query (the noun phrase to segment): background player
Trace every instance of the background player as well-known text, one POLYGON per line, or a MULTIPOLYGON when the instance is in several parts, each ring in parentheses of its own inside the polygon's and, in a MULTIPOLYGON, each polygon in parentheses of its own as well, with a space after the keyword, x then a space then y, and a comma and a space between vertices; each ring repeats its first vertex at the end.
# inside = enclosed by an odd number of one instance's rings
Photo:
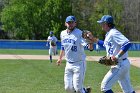
MULTIPOLYGON (((54 35, 52 31, 50 32, 50 36, 48 36, 47 42, 49 42, 49 51, 50 61, 52 64, 52 54, 56 55, 57 53, 57 44, 56 44, 58 40, 57 39, 54 35)), ((47 43, 47 45, 48 45, 48 44, 47 43)))
POLYGON ((127 57, 128 57, 128 53, 127 52, 128 50, 131 45, 130 41, 120 32, 115 28, 115 26, 113 22, 113 17, 109 15, 105 15, 100 19, 102 20, 97 21, 101 26, 104 31, 106 31, 105 41, 99 40, 96 42, 101 46, 105 47, 106 48, 107 56, 112 58, 112 60, 117 60, 118 62, 119 63, 115 66, 111 66, 110 70, 108 72, 105 76, 101 84, 101 91, 103 91, 105 93, 113 93, 113 91, 111 89, 114 84, 118 81, 118 82, 122 89, 124 93, 135 93, 135 92, 132 87, 130 81, 130 77, 129 73, 130 67, 130 63, 127 57))
POLYGON ((96 42, 96 52, 99 53, 100 53, 100 47, 96 42))
POLYGON ((65 73, 64 77, 65 89, 68 93, 90 93, 90 88, 86 88, 86 90, 83 86, 84 78, 86 67, 86 62, 85 60, 86 56, 84 52, 84 46, 86 46, 88 45, 88 49, 93 50, 93 44, 88 44, 86 43, 82 37, 82 31, 80 29, 76 28, 76 18, 73 16, 69 16, 66 18, 65 25, 67 28, 66 30, 62 31, 60 37, 61 35, 61 42, 62 48, 60 52, 60 56, 57 62, 58 66, 59 65, 61 64, 63 55, 65 54, 66 61, 65 73))

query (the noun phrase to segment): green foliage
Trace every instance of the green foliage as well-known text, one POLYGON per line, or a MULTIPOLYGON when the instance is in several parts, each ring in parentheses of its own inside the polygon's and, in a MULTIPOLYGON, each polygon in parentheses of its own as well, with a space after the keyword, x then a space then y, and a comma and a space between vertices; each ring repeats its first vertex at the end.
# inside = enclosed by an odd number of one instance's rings
POLYGON ((97 22, 103 15, 107 15, 108 14, 113 16, 115 20, 115 23, 118 28, 122 30, 124 29, 124 26, 121 21, 122 20, 122 16, 123 6, 121 0, 76 0, 71 2, 72 4, 72 12, 76 17, 78 21, 76 22, 78 22, 78 26, 80 29, 84 29, 84 30, 86 29, 92 31, 93 31, 94 35, 100 38, 100 39, 104 39, 105 34, 104 30, 103 32, 100 26, 97 22))
POLYGON ((59 36, 56 33, 60 33, 60 32, 64 27, 65 17, 69 14, 71 14, 72 13, 68 11, 72 8, 71 7, 69 4, 70 1, 68 0, 62 1, 64 0, 41 0, 43 1, 35 0, 22 0, 24 1, 18 0, 11 0, 9 5, 3 9, 2 16, 2 18, 1 19, 4 25, 4 30, 14 33, 13 35, 15 39, 46 39, 49 34, 49 31, 52 30, 54 31, 56 35, 59 36))
POLYGON ((60 37, 59 33, 65 28, 64 26, 65 18, 69 15, 71 14, 71 7, 69 3, 71 2, 68 0, 63 1, 65 0, 48 0, 48 1, 45 6, 44 10, 45 10, 47 15, 46 22, 47 20, 47 25, 48 25, 50 30, 54 31, 55 35, 59 38, 60 37))
POLYGON ((123 5, 122 4, 120 1, 121 0, 100 0, 96 2, 94 6, 94 9, 91 16, 89 20, 90 20, 91 23, 92 21, 92 29, 93 29, 95 34, 98 36, 101 36, 98 38, 104 39, 104 34, 105 34, 103 30, 102 32, 101 26, 96 22, 104 15, 112 15, 114 18, 114 22, 116 26, 120 29, 123 29, 124 27, 121 22, 122 18, 123 5))
POLYGON ((46 39, 49 34, 49 31, 54 31, 55 34, 58 39, 60 38, 60 32, 66 27, 64 26, 65 18, 69 15, 75 15, 77 19, 78 27, 79 28, 83 30, 88 30, 93 31, 93 33, 101 39, 104 39, 105 33, 101 28, 99 24, 97 24, 97 20, 98 20, 104 15, 109 14, 113 16, 115 20, 115 24, 118 29, 123 33, 132 40, 138 41, 140 37, 136 34, 139 30, 138 23, 139 12, 138 11, 138 6, 137 2, 140 0, 136 0, 135 3, 133 1, 129 0, 77 0, 1 0, 0 7, 0 17, 3 24, 4 31, 7 31, 11 38, 14 39, 46 39), (136 33, 133 36, 132 33, 136 33), (130 6, 134 6, 133 8, 130 6))

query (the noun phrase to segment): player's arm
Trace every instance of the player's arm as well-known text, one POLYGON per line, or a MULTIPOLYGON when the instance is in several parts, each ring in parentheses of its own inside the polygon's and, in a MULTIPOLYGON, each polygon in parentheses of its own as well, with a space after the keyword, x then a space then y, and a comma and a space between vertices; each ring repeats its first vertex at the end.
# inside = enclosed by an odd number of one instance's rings
POLYGON ((104 46, 104 41, 102 40, 97 40, 96 42, 100 47, 104 47, 103 44, 104 46))
POLYGON ((84 38, 81 37, 81 45, 85 47, 87 49, 91 51, 93 51, 93 43, 87 43, 84 38))
POLYGON ((88 43, 88 50, 93 51, 93 43, 88 43))
POLYGON ((49 46, 50 44, 51 39, 49 39, 49 36, 47 40, 46 46, 49 46))
POLYGON ((61 46, 60 55, 57 61, 57 65, 60 65, 62 61, 62 59, 64 55, 64 48, 65 47, 61 46))
POLYGON ((50 43, 49 36, 47 39, 46 46, 49 46, 49 41, 50 43))
POLYGON ((120 50, 119 50, 118 54, 113 56, 114 58, 112 58, 118 60, 121 56, 125 54, 131 46, 131 42, 123 35, 120 33, 117 32, 113 34, 113 38, 115 42, 121 46, 120 50), (116 57, 114 57, 114 56, 115 56, 116 57))
POLYGON ((47 42, 51 41, 50 40, 50 35, 47 39, 47 42))
POLYGON ((126 43, 125 43, 122 45, 120 50, 117 55, 113 58, 114 60, 118 59, 125 53, 126 53, 131 46, 131 44, 132 43, 128 42, 126 43))

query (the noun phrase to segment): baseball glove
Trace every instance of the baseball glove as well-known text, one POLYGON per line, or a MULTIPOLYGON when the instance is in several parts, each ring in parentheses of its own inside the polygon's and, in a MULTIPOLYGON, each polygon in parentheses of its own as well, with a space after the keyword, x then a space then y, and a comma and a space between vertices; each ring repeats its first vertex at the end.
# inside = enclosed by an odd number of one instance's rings
POLYGON ((51 46, 56 46, 56 43, 52 41, 50 42, 51 46))
POLYGON ((88 31, 89 30, 84 30, 82 34, 82 36, 86 41, 88 43, 93 43, 94 41, 93 40, 94 36, 93 36, 92 32, 88 31))
POLYGON ((103 56, 105 57, 101 57, 99 60, 99 63, 104 65, 109 66, 117 65, 118 62, 116 61, 112 61, 111 57, 103 56))

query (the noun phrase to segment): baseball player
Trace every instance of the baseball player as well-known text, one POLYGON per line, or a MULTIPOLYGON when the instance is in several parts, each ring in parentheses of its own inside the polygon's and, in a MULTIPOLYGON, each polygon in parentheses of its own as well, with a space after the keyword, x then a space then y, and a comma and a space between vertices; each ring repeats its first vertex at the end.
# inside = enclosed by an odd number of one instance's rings
POLYGON ((96 42, 96 52, 99 53, 100 53, 100 48, 98 44, 96 42))
MULTIPOLYGON (((51 30, 50 35, 47 40, 48 43, 49 41, 49 51, 50 61, 52 64, 52 54, 56 55, 57 53, 57 46, 56 41, 57 43, 57 38, 54 36, 52 31, 51 30)), ((48 45, 48 44, 47 43, 47 45, 48 45)))
POLYGON ((93 44, 87 44, 82 37, 82 31, 80 29, 76 28, 76 18, 73 16, 69 16, 66 18, 65 25, 67 28, 67 29, 62 31, 60 36, 61 38, 61 47, 60 56, 57 62, 58 65, 60 65, 62 60, 63 55, 65 54, 66 64, 64 76, 64 81, 65 89, 67 93, 90 93, 91 90, 89 86, 89 88, 84 88, 83 84, 84 80, 85 73, 86 67, 86 62, 85 60, 86 56, 84 52, 84 46, 88 46, 88 49, 92 50, 93 48, 93 44))
POLYGON ((117 61, 118 61, 118 64, 114 66, 111 66, 110 70, 108 72, 104 77, 101 84, 101 91, 103 91, 105 93, 113 93, 112 88, 113 85, 118 81, 118 82, 122 89, 124 93, 135 93, 135 92, 132 87, 130 81, 130 77, 129 73, 130 67, 130 61, 128 59, 128 54, 127 52, 131 45, 131 43, 121 32, 116 29, 113 21, 113 17, 109 15, 105 15, 98 21, 97 21, 101 26, 104 31, 106 32, 105 39, 104 41, 100 40, 97 41, 97 43, 101 46, 105 47, 106 49, 107 55, 109 58, 110 56, 112 60, 117 61))

